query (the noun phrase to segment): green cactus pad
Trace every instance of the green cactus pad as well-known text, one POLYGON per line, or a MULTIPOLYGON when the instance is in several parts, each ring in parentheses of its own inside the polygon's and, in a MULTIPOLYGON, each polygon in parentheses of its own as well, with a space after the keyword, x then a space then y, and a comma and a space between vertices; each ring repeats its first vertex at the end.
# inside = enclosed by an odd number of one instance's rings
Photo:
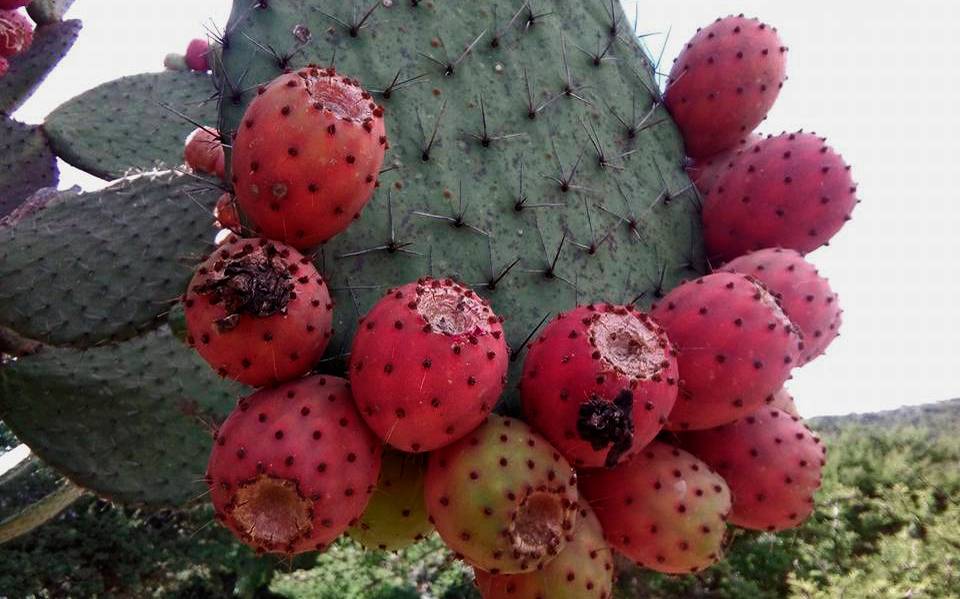
POLYGON ((45 24, 54 23, 61 20, 72 5, 75 0, 33 0, 27 7, 27 12, 34 21, 39 24, 45 24))
POLYGON ((83 487, 124 503, 159 505, 181 505, 204 494, 203 473, 212 440, 210 426, 228 413, 243 388, 219 379, 209 367, 165 328, 123 343, 83 351, 63 348, 47 348, 35 355, 20 359, 0 368, 0 414, 16 435, 44 460, 83 487))
POLYGON ((119 180, 100 192, 64 195, 51 204, 7 227, 0 228, 0 324, 26 337, 54 345, 88 346, 111 340, 123 340, 158 325, 186 287, 194 265, 210 248, 213 234, 211 210, 219 192, 186 175, 164 172, 145 174, 119 180))
MULTIPOLYGON (((679 133, 657 99, 652 67, 617 2, 602 0, 501 0, 486 2, 363 2, 276 0, 261 3, 235 0, 219 71, 225 93, 221 108, 223 130, 234 130, 258 84, 269 82, 287 67, 334 63, 339 71, 361 81, 385 109, 390 145, 381 186, 358 222, 316 252, 318 267, 329 277, 338 305, 332 354, 347 352, 356 322, 388 288, 427 275, 452 276, 476 287, 506 319, 507 337, 516 351, 544 317, 593 300, 644 303, 704 268, 697 199, 683 168, 683 150, 679 133)), ((511 376, 515 382, 521 360, 515 361, 511 376)))
POLYGON ((126 77, 100 85, 68 101, 49 114, 44 125, 55 153, 72 165, 104 179, 111 179, 123 176, 132 170, 155 168, 158 164, 169 168, 181 164, 185 137, 196 127, 164 107, 166 105, 200 123, 215 125, 217 116, 216 102, 212 97, 215 92, 211 76, 200 73, 167 71, 126 77))
POLYGON ((50 149, 42 130, 38 127, 28 126, 8 118, 0 117, 0 218, 4 217, 21 204, 38 189, 57 185, 59 174, 55 157, 50 149))
POLYGON ((82 27, 79 19, 40 25, 35 31, 33 43, 27 51, 9 60, 10 66, 8 73, 0 78, 0 113, 10 115, 24 103, 59 62, 73 45, 82 27))

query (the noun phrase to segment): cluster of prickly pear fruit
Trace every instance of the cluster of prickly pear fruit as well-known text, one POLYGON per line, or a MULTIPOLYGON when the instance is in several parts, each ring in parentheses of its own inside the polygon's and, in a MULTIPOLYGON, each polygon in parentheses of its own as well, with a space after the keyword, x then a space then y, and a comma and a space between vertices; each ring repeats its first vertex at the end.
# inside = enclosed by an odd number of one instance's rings
POLYGON ((8 59, 20 54, 29 48, 33 40, 34 26, 24 13, 17 11, 18 8, 23 6, 27 3, 19 0, 15 2, 6 2, 0 5, 0 77, 6 74, 9 68, 8 59))
MULTIPOLYGON (((786 77, 786 51, 773 28, 739 16, 723 19, 697 33, 679 57, 663 94, 652 88, 654 67, 626 30, 625 18, 613 2, 489 2, 452 7, 429 3, 380 3, 347 22, 333 1, 305 16, 288 1, 237 2, 230 25, 213 47, 195 40, 173 67, 201 72, 162 74, 182 87, 215 74, 220 118, 208 113, 182 146, 183 130, 152 159, 182 155, 193 180, 213 176, 216 193, 206 203, 222 229, 213 247, 183 243, 177 255, 207 253, 189 284, 170 275, 148 282, 161 291, 184 285, 185 339, 220 377, 261 388, 240 400, 217 430, 207 464, 207 482, 219 521, 259 551, 289 554, 322 549, 343 533, 371 548, 397 549, 435 530, 457 555, 474 568, 483 597, 611 597, 614 550, 645 567, 674 574, 701 570, 722 557, 726 523, 768 531, 796 526, 810 514, 824 450, 802 424, 783 385, 793 369, 819 356, 836 335, 841 317, 835 294, 803 256, 836 234, 856 201, 848 167, 819 139, 802 133, 762 139, 753 132, 772 106, 786 77), (553 48, 556 74, 527 60, 534 48, 553 48), (702 218, 707 258, 728 262, 709 274, 691 217, 702 218), (684 169, 706 198, 699 209, 684 169), (682 160, 674 120, 690 157, 682 160), (375 10, 404 18, 377 22, 375 10), (636 306, 646 296, 657 301, 647 310, 636 306), (316 55, 325 43, 334 57, 316 55)), ((169 318, 148 295, 109 336, 83 329, 88 301, 66 325, 45 314, 41 327, 0 303, 0 325, 16 324, 71 351, 104 343, 124 344, 169 318)), ((70 128, 52 123, 46 129, 70 161, 85 161, 70 128)), ((96 172, 116 172, 117 163, 98 155, 96 172)), ((21 418, 14 427, 28 436, 36 423, 21 418)), ((0 302, 16 296, 0 281, 0 302)), ((202 406, 220 417, 224 406, 202 406)))

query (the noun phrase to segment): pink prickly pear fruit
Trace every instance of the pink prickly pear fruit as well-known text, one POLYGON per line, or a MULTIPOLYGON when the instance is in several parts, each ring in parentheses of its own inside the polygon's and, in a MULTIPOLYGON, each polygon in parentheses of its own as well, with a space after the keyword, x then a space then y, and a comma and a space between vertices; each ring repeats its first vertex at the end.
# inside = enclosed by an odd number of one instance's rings
POLYGON ((580 505, 577 524, 573 533, 567 535, 566 548, 540 571, 522 574, 505 574, 493 575, 475 568, 475 584, 484 599, 611 599, 614 569, 612 552, 605 540, 601 526, 592 510, 587 505, 580 505))
POLYGON ((466 287, 449 279, 440 280, 425 278, 388 292, 361 321, 353 341, 349 370, 356 401, 369 426, 387 443, 402 451, 425 452, 450 444, 476 428, 493 410, 505 385, 509 352, 499 317, 492 311, 488 302, 466 287))
POLYGON ((790 248, 804 255, 829 242, 848 220, 858 200, 850 169, 841 156, 827 146, 824 139, 808 133, 797 132, 764 139, 736 157, 705 199, 702 216, 705 242, 710 259, 726 262, 753 250, 772 247, 790 248))
POLYGON ((31 21, 23 14, 14 10, 0 10, 0 57, 9 58, 17 55, 28 49, 32 43, 34 27, 31 21))
POLYGON ((235 139, 232 159, 235 190, 242 210, 265 235, 302 249, 323 243, 344 230, 358 217, 374 191, 387 146, 382 109, 356 81, 337 74, 334 69, 311 66, 278 77, 261 89, 246 110, 235 139))
POLYGON ((442 539, 460 557, 475 567, 493 574, 512 574, 536 571, 552 561, 566 546, 568 536, 576 524, 578 494, 576 473, 560 453, 522 421, 503 417, 492 417, 463 439, 430 454, 425 484, 427 510, 442 539))
POLYGON ((770 248, 753 252, 735 259, 725 265, 722 270, 749 275, 761 282, 779 301, 784 311, 803 335, 804 348, 801 354, 799 365, 807 363, 822 354, 833 340, 837 337, 842 320, 842 313, 837 296, 832 290, 827 279, 820 276, 816 267, 795 250, 770 248))
POLYGON ((585 471, 581 478, 581 491, 595 512, 612 547, 642 567, 665 573, 680 574, 699 571, 720 560, 726 528, 726 520, 731 508, 730 490, 722 478, 690 453, 660 442, 653 442, 631 460, 611 469, 585 471))
POLYGON ((243 542, 259 551, 291 555, 325 548, 359 518, 369 500, 380 470, 382 445, 363 423, 352 401, 347 381, 335 377, 313 376, 293 382, 261 390, 242 400, 219 428, 209 460, 206 476, 217 519, 243 542))
POLYGON ((0 9, 5 10, 15 10, 22 7, 27 6, 33 0, 0 0, 0 9))
POLYGON ((214 209, 214 216, 218 226, 222 229, 227 229, 237 234, 241 233, 241 222, 236 203, 232 195, 228 193, 223 193, 218 199, 214 209))
POLYGON ((677 286, 653 308, 651 313, 663 327, 679 352, 678 363, 680 380, 678 399, 666 425, 669 430, 705 429, 721 425, 751 413, 763 405, 766 398, 781 387, 798 361, 803 348, 800 335, 773 295, 754 279, 736 273, 715 273, 677 286))
POLYGON ((793 397, 788 390, 784 387, 768 398, 767 403, 767 407, 776 408, 792 416, 800 418, 800 414, 793 397))
POLYGON ((222 376, 256 387, 294 379, 308 372, 322 356, 332 334, 332 302, 325 282, 310 261, 295 250, 281 243, 257 238, 234 238, 216 249, 197 269, 184 298, 189 344, 222 376))
POLYGON ((383 455, 381 470, 376 488, 360 520, 349 529, 349 536, 368 549, 396 551, 425 538, 435 529, 429 520, 424 500, 424 481, 426 470, 426 460, 424 455, 407 454, 396 451, 386 451, 383 455))
POLYGON ((189 42, 185 55, 185 60, 187 67, 191 70, 201 72, 205 72, 209 70, 209 66, 208 55, 210 51, 210 46, 208 41, 204 39, 194 39, 189 42))
POLYGON ((748 150, 763 138, 754 132, 743 138, 732 147, 706 158, 691 161, 690 165, 686 168, 688 175, 701 194, 706 195, 713 189, 719 179, 737 156, 748 150))
POLYGON ((184 153, 184 159, 187 165, 196 172, 204 173, 218 176, 222 179, 225 174, 225 154, 219 131, 208 127, 199 127, 190 133, 185 142, 184 153))
POLYGON ((676 400, 678 375, 675 353, 661 327, 648 316, 630 306, 596 304, 577 308, 557 317, 529 347, 520 384, 522 403, 527 422, 548 439, 576 467, 611 467, 633 455, 652 440, 662 428, 676 400))
POLYGON ((681 434, 681 445, 717 471, 729 485, 732 496, 732 508, 729 519, 732 524, 754 530, 775 531, 797 527, 812 514, 814 507, 814 494, 821 484, 822 469, 825 464, 826 449, 817 436, 797 417, 772 407, 763 407, 744 419, 713 429, 681 434))
POLYGON ((9 62, 4 57, 0 56, 0 77, 4 76, 8 72, 9 68, 9 62))
POLYGON ((701 159, 735 147, 762 122, 773 105, 786 78, 786 47, 782 44, 776 29, 758 21, 740 15, 718 19, 708 27, 699 29, 674 62, 664 95, 665 104, 681 131, 689 157, 701 159))

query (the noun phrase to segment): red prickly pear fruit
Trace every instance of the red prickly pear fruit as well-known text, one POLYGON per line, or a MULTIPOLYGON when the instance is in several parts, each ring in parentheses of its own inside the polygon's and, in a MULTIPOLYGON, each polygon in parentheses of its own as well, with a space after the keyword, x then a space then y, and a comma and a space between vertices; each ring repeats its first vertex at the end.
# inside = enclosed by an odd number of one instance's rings
POLYGON ((708 194, 714 187, 722 175, 727 170, 734 159, 742 153, 748 150, 763 138, 759 134, 752 133, 746 137, 739 140, 735 146, 706 158, 698 160, 692 160, 686 170, 692 181, 702 195, 708 194))
POLYGON ((492 417, 466 437, 431 454, 429 458, 425 486, 425 496, 428 513, 442 539, 461 559, 492 574, 513 574, 533 571, 542 568, 563 550, 576 523, 578 494, 576 473, 560 453, 522 421, 503 417, 492 417))
POLYGON ((424 481, 426 470, 425 456, 407 454, 396 451, 386 451, 383 455, 381 470, 376 488, 365 510, 359 520, 349 531, 349 536, 368 549, 396 551, 423 539, 433 531, 433 526, 429 521, 424 500, 424 481))
POLYGON ((208 41, 204 39, 194 39, 189 42, 185 55, 185 60, 187 67, 191 70, 201 72, 205 72, 209 70, 209 66, 208 55, 210 51, 210 46, 208 41))
POLYGON ((842 320, 842 313, 837 296, 832 290, 827 279, 820 276, 815 266, 794 250, 774 248, 756 251, 729 262, 721 270, 729 272, 737 272, 754 277, 776 296, 786 314, 799 330, 804 337, 804 347, 798 366, 807 363, 822 354, 833 340, 837 337, 842 320))
POLYGON ((344 230, 358 217, 374 191, 387 146, 383 110, 355 80, 337 74, 334 69, 312 66, 278 77, 261 89, 246 110, 234 142, 232 160, 235 190, 242 210, 265 235, 302 249, 323 243, 344 230))
POLYGON ((239 213, 237 209, 235 200, 230 193, 223 193, 218 199, 214 209, 214 217, 217 221, 217 225, 222 229, 227 229, 237 234, 241 233, 241 223, 239 213))
POLYGON ((13 10, 0 10, 0 57, 8 58, 18 55, 29 48, 33 40, 33 23, 23 14, 13 10))
POLYGON ((0 56, 0 77, 4 76, 8 72, 9 68, 9 62, 4 57, 0 56))
POLYGON ((505 574, 493 575, 475 568, 475 584, 484 599, 611 599, 614 569, 612 552, 605 540, 600 524, 592 510, 587 506, 581 504, 575 532, 568 534, 566 548, 540 571, 523 574, 505 574))
POLYGON ((225 155, 219 131, 208 127, 198 127, 186 138, 184 150, 184 159, 187 165, 196 172, 204 173, 218 176, 222 179, 225 174, 225 155))
POLYGON ((529 347, 520 384, 522 403, 527 422, 550 441, 576 467, 611 467, 628 458, 650 442, 662 428, 676 400, 678 375, 675 353, 661 327, 648 316, 630 306, 596 304, 577 308, 557 317, 529 347))
POLYGON ((33 0, 0 0, 0 9, 5 10, 14 10, 25 6, 29 4, 33 0))
POLYGON ((290 555, 324 549, 360 517, 371 495, 380 469, 382 445, 362 421, 351 398, 347 381, 335 377, 313 376, 279 386, 261 390, 242 400, 219 428, 208 464, 206 477, 217 519, 246 544, 260 551, 290 555))
POLYGON ((699 29, 674 62, 664 95, 665 104, 681 131, 688 155, 698 160, 737 146, 738 141, 750 133, 762 122, 773 105, 786 78, 786 49, 780 39, 776 29, 758 21, 741 15, 718 19, 706 28, 699 29))
POLYGON ((488 302, 468 288, 449 279, 423 279, 389 291, 362 320, 354 337, 349 371, 358 407, 370 427, 387 443, 403 451, 426 452, 450 444, 476 428, 493 410, 505 385, 509 354, 500 319, 491 309, 488 302))
POLYGON ((651 313, 661 324, 679 353, 678 362, 680 380, 678 399, 666 425, 669 430, 703 429, 721 425, 751 413, 763 405, 766 398, 781 387, 798 361, 803 348, 800 335, 773 295, 754 279, 737 273, 715 273, 680 285, 654 306, 651 313))
POLYGON ((800 414, 793 397, 785 387, 782 388, 767 399, 767 407, 776 408, 792 416, 800 418, 800 414))
POLYGON ((730 487, 733 504, 729 519, 732 524, 753 530, 776 531, 797 527, 812 514, 814 507, 814 494, 820 486, 822 469, 825 464, 826 449, 817 436, 797 417, 775 408, 765 407, 742 419, 718 428, 681 434, 680 444, 718 472, 730 487))
POLYGON ((850 169, 841 156, 825 144, 825 139, 808 133, 798 132, 764 139, 736 157, 705 199, 702 216, 705 241, 710 258, 723 262, 731 260, 752 250, 774 247, 790 248, 804 255, 827 243, 845 225, 858 201, 850 169))
POLYGON ((332 302, 325 282, 310 261, 295 250, 278 242, 263 239, 234 237, 216 250, 197 268, 184 299, 189 343, 220 375, 254 387, 291 380, 305 374, 322 356, 332 334, 332 302))
POLYGON ((653 442, 631 460, 611 469, 586 470, 581 476, 581 491, 594 510, 612 547, 642 567, 665 573, 677 574, 697 572, 720 560, 726 528, 726 519, 731 507, 731 495, 727 484, 703 462, 687 452, 660 442, 653 442))

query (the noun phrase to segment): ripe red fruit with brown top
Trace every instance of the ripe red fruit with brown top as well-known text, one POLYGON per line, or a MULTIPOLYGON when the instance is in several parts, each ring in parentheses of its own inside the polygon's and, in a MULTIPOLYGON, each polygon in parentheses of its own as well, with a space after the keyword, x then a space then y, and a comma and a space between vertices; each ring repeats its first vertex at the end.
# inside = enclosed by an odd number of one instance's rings
POLYGON ((666 427, 672 430, 705 429, 731 422, 754 411, 789 378, 790 372, 798 362, 803 346, 795 327, 771 293, 754 280, 741 274, 716 273, 680 285, 654 306, 651 313, 664 328, 678 352, 680 387, 677 401, 666 427))
POLYGON ((775 531, 798 527, 810 516, 814 508, 814 494, 821 484, 822 469, 825 464, 826 449, 818 437, 797 417, 772 407, 765 407, 742 419, 718 428, 681 434, 681 446, 706 462, 724 478, 732 493, 733 505, 729 520, 735 525, 756 530, 775 531))
POLYGON ((604 539, 602 527, 593 512, 588 506, 580 506, 576 528, 567 535, 567 547, 554 559, 541 570, 524 574, 508 574, 492 575, 480 569, 475 569, 475 584, 484 599, 611 599, 612 593, 614 568, 612 551, 604 539))
POLYGON ((186 164, 196 172, 215 175, 221 178, 225 177, 225 154, 219 132, 215 129, 207 127, 198 127, 186 138, 184 150, 184 159, 186 164))
POLYGON ((257 238, 244 239, 233 237, 205 260, 196 271, 184 299, 189 342, 220 375, 253 386, 294 379, 308 372, 323 354, 331 335, 333 305, 325 282, 310 261, 295 250, 280 243, 257 238))
POLYGON ((804 340, 804 348, 801 355, 800 366, 822 354, 838 334, 842 319, 842 313, 837 296, 832 290, 827 279, 820 276, 815 266, 794 250, 774 248, 759 250, 733 260, 723 267, 724 272, 737 272, 751 276, 763 283, 766 288, 777 297, 786 314, 802 333, 804 340))
POLYGON ((718 19, 711 25, 698 31, 673 63, 664 95, 665 104, 682 132, 688 156, 700 159, 734 147, 760 124, 774 103, 786 78, 786 51, 775 29, 755 19, 748 19, 741 15, 718 19))
POLYGON ((858 201, 850 169, 841 156, 827 146, 824 139, 811 134, 799 132, 766 138, 737 156, 705 199, 702 214, 705 241, 709 257, 719 262, 729 261, 752 250, 774 247, 790 248, 806 254, 827 243, 845 225, 858 201))
POLYGON ((528 350, 520 383, 521 396, 526 420, 577 467, 611 467, 628 458, 650 442, 662 428, 676 400, 678 375, 675 353, 661 327, 648 316, 630 306, 596 304, 577 308, 561 315, 548 326, 528 350))
POLYGON ((457 440, 479 425, 494 408, 504 387, 508 363, 508 350, 500 319, 491 309, 488 302, 468 288, 448 279, 440 280, 425 278, 388 292, 360 322, 352 346, 349 372, 359 409, 370 427, 387 443, 403 451, 416 452, 431 451, 457 440))
POLYGON ((640 566, 669 574, 684 574, 701 570, 720 560, 726 529, 726 519, 731 507, 730 492, 725 482, 704 463, 689 453, 660 442, 654 442, 633 458, 613 469, 586 470, 581 477, 581 491, 600 521, 610 545, 640 566))
POLYGON ((33 41, 33 24, 25 15, 14 10, 0 10, 0 57, 11 58, 27 50, 33 41))
POLYGON ((494 574, 511 574, 536 571, 552 561, 566 546, 568 534, 576 524, 578 496, 576 474, 560 453, 522 421, 503 417, 491 417, 488 421, 462 439, 430 454, 425 484, 427 510, 442 539, 458 556, 474 566, 494 574))
POLYGON ((310 66, 278 77, 261 89, 246 110, 234 141, 232 162, 235 190, 241 209, 265 236, 283 241, 297 248, 308 248, 324 242, 346 229, 360 213, 374 191, 387 146, 382 110, 355 80, 337 74, 334 69, 310 66))
POLYGON ((346 381, 335 377, 313 376, 258 392, 242 400, 218 430, 207 468, 207 479, 217 519, 246 544, 260 551, 291 555, 308 551, 323 550, 358 518, 366 506, 380 470, 382 445, 365 425, 357 413, 346 381))

